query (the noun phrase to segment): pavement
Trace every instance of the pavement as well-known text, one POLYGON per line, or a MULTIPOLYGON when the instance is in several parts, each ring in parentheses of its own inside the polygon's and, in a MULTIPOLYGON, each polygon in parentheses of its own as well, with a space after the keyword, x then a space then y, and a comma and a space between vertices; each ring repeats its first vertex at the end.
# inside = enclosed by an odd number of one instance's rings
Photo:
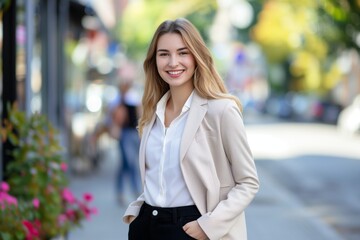
MULTIPOLYGON (((259 124, 249 118, 247 129, 249 142, 253 151, 260 181, 260 190, 246 211, 248 234, 248 240, 345 240, 351 238, 346 238, 317 214, 291 190, 268 168, 270 159, 284 159, 300 153, 318 153, 315 151, 325 151, 333 155, 345 155, 359 158, 360 154, 360 137, 339 136, 333 126, 323 128, 323 125, 313 125, 309 124, 301 125, 296 124, 292 125, 280 124, 270 121, 265 124, 259 124), (337 145, 339 141, 345 147, 336 149, 325 147, 320 143, 324 139, 328 141, 335 141, 331 144, 337 145), (318 146, 311 141, 307 141, 310 133, 314 133, 313 129, 317 129, 318 134, 312 137, 318 140, 318 146), (286 140, 283 134, 289 134, 297 137, 289 137, 293 142, 286 140), (304 133, 304 128, 309 128, 307 134, 304 133), (329 138, 335 134, 337 137, 329 138)), ((73 230, 68 236, 68 240, 126 240, 128 226, 121 221, 125 208, 117 202, 114 190, 115 175, 119 161, 115 143, 109 140, 103 149, 104 157, 97 170, 82 174, 71 174, 70 187, 76 195, 80 196, 85 192, 91 192, 94 196, 93 206, 98 207, 98 214, 89 221, 84 222, 82 228, 73 230)), ((128 201, 134 198, 128 188, 128 201)), ((359 234, 352 239, 360 239, 359 234)))
POLYGON ((340 240, 344 239, 330 227, 317 217, 300 201, 269 174, 262 164, 257 163, 258 172, 261 188, 254 200, 249 207, 246 213, 247 218, 248 236, 248 240, 335 240, 340 240))
MULTIPOLYGON (((69 233, 67 240, 127 240, 127 230, 128 226, 122 222, 122 216, 125 210, 125 206, 121 206, 117 200, 115 193, 115 181, 116 171, 120 163, 115 140, 110 139, 106 139, 105 145, 102 149, 103 156, 99 165, 98 169, 90 171, 86 169, 82 171, 78 169, 76 173, 71 174, 70 181, 70 188, 77 197, 81 197, 83 193, 87 192, 91 193, 94 197, 93 203, 90 205, 97 208, 97 214, 93 216, 90 220, 83 222, 81 228, 77 228, 69 233)), ((128 195, 129 201, 131 197, 130 192, 128 195)))

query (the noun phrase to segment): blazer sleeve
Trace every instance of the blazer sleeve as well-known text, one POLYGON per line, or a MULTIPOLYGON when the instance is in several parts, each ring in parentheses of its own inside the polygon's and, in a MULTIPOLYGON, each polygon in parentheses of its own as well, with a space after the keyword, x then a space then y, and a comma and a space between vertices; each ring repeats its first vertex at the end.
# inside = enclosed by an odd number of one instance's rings
POLYGON ((123 217, 123 221, 126 223, 130 223, 130 216, 135 216, 137 217, 139 213, 141 207, 144 202, 144 194, 141 194, 136 200, 131 203, 130 204, 126 210, 123 217))
POLYGON ((239 216, 251 202, 258 190, 259 184, 257 173, 253 157, 247 139, 241 112, 233 101, 232 101, 223 109, 220 120, 220 132, 223 149, 219 149, 219 151, 225 151, 226 158, 229 162, 235 184, 233 188, 229 192, 226 199, 219 202, 219 203, 212 212, 208 212, 198 219, 199 224, 210 239, 219 239, 228 233, 237 220, 239 216))

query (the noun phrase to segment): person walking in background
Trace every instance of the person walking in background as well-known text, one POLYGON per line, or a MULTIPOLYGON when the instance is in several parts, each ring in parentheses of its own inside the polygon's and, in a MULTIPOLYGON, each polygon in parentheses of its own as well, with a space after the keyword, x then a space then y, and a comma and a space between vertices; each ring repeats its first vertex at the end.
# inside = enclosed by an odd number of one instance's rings
POLYGON ((159 240, 208 239, 247 240, 247 235, 244 211, 253 199, 259 188, 259 183, 255 165, 246 135, 239 100, 228 93, 221 78, 215 68, 211 54, 196 28, 188 20, 181 18, 173 21, 167 20, 160 24, 155 33, 151 42, 143 65, 146 79, 142 103, 143 110, 138 127, 141 137, 139 163, 143 188, 143 193, 129 205, 124 214, 123 219, 129 226, 128 239, 133 240, 159 240))
POLYGON ((131 190, 134 195, 138 196, 140 192, 140 178, 138 162, 140 140, 137 128, 138 121, 141 111, 141 106, 137 91, 133 89, 135 74, 133 65, 129 63, 123 63, 122 68, 118 75, 120 79, 117 96, 108 104, 104 117, 97 125, 93 133, 92 132, 91 142, 92 146, 97 146, 100 137, 105 133, 117 141, 118 151, 119 155, 118 168, 115 177, 115 190, 116 198, 120 205, 124 206, 128 203, 126 197, 126 187, 128 183, 131 190))
POLYGON ((120 128, 118 144, 121 160, 116 177, 116 193, 120 204, 125 206, 126 202, 125 185, 127 178, 130 180, 130 186, 134 194, 137 195, 140 193, 140 183, 138 169, 138 157, 140 141, 137 129, 137 126, 139 114, 139 106, 136 99, 129 93, 132 86, 132 81, 129 80, 121 81, 119 86, 120 94, 120 100, 118 104, 112 112, 113 122, 120 128))

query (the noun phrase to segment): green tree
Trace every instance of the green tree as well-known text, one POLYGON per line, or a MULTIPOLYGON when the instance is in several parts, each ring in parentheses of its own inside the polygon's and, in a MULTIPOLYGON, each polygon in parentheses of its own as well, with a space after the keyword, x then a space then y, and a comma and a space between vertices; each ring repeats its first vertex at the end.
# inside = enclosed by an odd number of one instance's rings
POLYGON ((319 24, 319 33, 328 43, 332 49, 339 50, 347 49, 351 48, 356 49, 360 54, 360 0, 323 0, 319 2, 318 8, 319 24))
POLYGON ((121 42, 128 56, 135 58, 141 58, 145 55, 150 40, 157 26, 163 21, 167 19, 172 19, 180 17, 185 17, 192 21, 198 28, 206 40, 207 38, 207 28, 210 26, 212 17, 215 13, 217 5, 215 0, 206 1, 198 0, 174 0, 170 1, 166 0, 144 0, 130 2, 124 12, 118 31, 120 35, 121 42))
POLYGON ((322 0, 318 1, 306 0, 269 0, 265 1, 259 1, 264 3, 263 8, 258 17, 258 21, 252 29, 252 39, 258 43, 262 48, 269 62, 270 66, 282 66, 283 71, 288 72, 283 76, 289 76, 281 81, 277 81, 271 78, 274 89, 279 88, 283 91, 293 90, 312 91, 316 91, 320 93, 325 93, 334 86, 341 77, 341 73, 337 68, 335 61, 339 53, 344 49, 353 48, 359 50, 358 38, 360 30, 360 10, 359 12, 360 1, 352 0, 322 0))

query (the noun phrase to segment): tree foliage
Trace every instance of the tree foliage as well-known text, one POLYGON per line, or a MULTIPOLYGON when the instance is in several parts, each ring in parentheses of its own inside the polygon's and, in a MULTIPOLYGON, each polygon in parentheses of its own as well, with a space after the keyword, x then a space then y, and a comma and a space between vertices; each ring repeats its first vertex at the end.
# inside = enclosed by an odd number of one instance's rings
POLYGON ((198 0, 174 0, 170 1, 166 0, 144 0, 130 2, 126 9, 125 9, 119 29, 120 38, 123 45, 124 49, 128 55, 134 58, 143 57, 146 52, 148 45, 157 26, 163 21, 167 19, 174 19, 180 17, 185 17, 192 21, 202 34, 205 39, 207 39, 206 32, 211 23, 212 16, 215 12, 217 4, 215 0, 206 1, 198 0))
POLYGON ((340 52, 345 49, 354 48, 359 51, 360 25, 360 1, 356 0, 321 0, 317 1, 309 0, 268 0, 260 2, 264 3, 263 8, 258 17, 258 21, 252 29, 251 36, 262 48, 270 64, 280 64, 287 68, 285 71, 289 72, 290 79, 285 79, 290 82, 290 89, 284 90, 309 90, 326 91, 332 88, 341 77, 341 72, 337 70, 335 62, 340 52), (331 71, 332 75, 328 76, 331 71))
POLYGON ((319 2, 318 9, 318 13, 320 25, 319 30, 320 35, 326 40, 331 47, 337 50, 352 48, 356 49, 360 53, 360 0, 323 0, 319 2))

